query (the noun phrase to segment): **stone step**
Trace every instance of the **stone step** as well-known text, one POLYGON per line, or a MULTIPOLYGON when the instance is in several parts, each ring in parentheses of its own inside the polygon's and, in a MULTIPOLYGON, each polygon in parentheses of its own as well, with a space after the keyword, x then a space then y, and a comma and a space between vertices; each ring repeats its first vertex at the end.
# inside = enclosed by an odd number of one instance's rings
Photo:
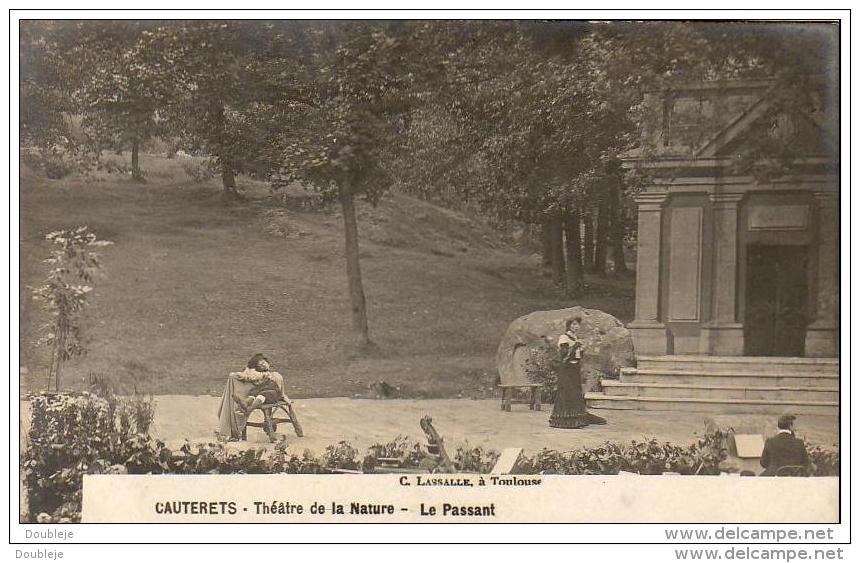
POLYGON ((643 410, 666 411, 680 411, 727 414, 781 414, 785 413, 800 414, 838 415, 838 403, 827 401, 797 401, 742 399, 721 399, 688 397, 684 398, 610 396, 603 393, 592 393, 585 393, 587 407, 594 409, 643 410))
POLYGON ((611 396, 646 397, 737 399, 778 400, 824 402, 837 402, 839 397, 838 388, 815 388, 791 386, 739 386, 730 384, 724 385, 711 385, 676 383, 632 383, 615 380, 601 380, 601 385, 605 394, 611 396))
POLYGON ((665 356, 637 356, 637 368, 645 370, 664 370, 717 372, 721 373, 738 371, 743 372, 792 374, 801 373, 817 374, 821 373, 838 374, 839 368, 838 358, 772 357, 728 356, 680 355, 667 355, 665 356))
POLYGON ((697 370, 676 370, 632 368, 622 368, 620 376, 620 382, 638 384, 645 383, 684 384, 702 386, 770 387, 789 387, 838 389, 839 379, 838 373, 778 373, 756 372, 737 370, 722 372, 717 372, 697 370))

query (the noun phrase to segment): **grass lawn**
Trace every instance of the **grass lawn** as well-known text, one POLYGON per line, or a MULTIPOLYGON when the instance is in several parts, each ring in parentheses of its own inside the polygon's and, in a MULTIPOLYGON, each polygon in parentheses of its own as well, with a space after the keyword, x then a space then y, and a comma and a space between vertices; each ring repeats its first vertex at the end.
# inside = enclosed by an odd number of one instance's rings
POLYGON ((158 394, 220 394, 226 373, 240 369, 254 352, 265 352, 286 378, 293 397, 374 396, 380 380, 388 383, 399 397, 481 397, 493 394, 495 349, 509 321, 532 311, 578 305, 606 310, 626 322, 633 316, 632 280, 590 280, 592 288, 578 300, 568 300, 541 275, 536 256, 517 247, 482 221, 397 193, 386 198, 378 208, 359 206, 362 263, 371 335, 378 348, 362 356, 353 350, 343 254, 342 224, 336 208, 329 212, 300 212, 283 209, 263 184, 239 178, 249 201, 231 206, 222 202, 217 180, 195 183, 181 168, 180 160, 141 155, 148 182, 139 185, 116 173, 51 181, 24 168, 21 180, 20 297, 22 392, 44 389, 48 350, 36 345, 39 327, 48 319, 28 289, 39 284, 46 274, 46 232, 86 224, 100 237, 116 244, 102 249, 104 276, 94 281, 95 290, 83 320, 88 354, 65 364, 62 385, 71 388, 84 388, 90 373, 112 378, 123 388, 158 394))

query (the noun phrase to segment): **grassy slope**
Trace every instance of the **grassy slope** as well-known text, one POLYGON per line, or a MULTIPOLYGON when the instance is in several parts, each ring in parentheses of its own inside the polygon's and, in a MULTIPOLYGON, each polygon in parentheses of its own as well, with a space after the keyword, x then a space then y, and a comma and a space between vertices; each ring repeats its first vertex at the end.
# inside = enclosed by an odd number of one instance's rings
POLYGON ((425 397, 481 396, 492 392, 495 348, 509 321, 531 311, 579 304, 603 309, 628 321, 633 311, 630 281, 591 293, 575 303, 562 298, 538 273, 535 259, 506 246, 497 232, 462 215, 401 195, 390 196, 376 209, 360 207, 361 253, 371 332, 379 350, 361 357, 351 349, 350 324, 343 259, 342 227, 337 213, 301 213, 284 210, 269 198, 263 186, 246 181, 250 202, 230 207, 221 202, 216 181, 193 184, 175 162, 144 155, 142 166, 150 172, 148 184, 138 185, 115 175, 88 181, 78 177, 55 181, 24 172, 21 183, 21 331, 22 363, 28 370, 24 390, 42 388, 48 352, 34 345, 37 326, 46 319, 26 291, 45 275, 46 233, 59 228, 85 224, 116 245, 102 249, 105 276, 95 281, 95 292, 84 319, 89 355, 67 364, 63 385, 82 388, 89 372, 109 375, 125 385, 156 393, 220 394, 226 372, 239 369, 253 352, 263 351, 287 377, 292 396, 372 396, 371 385, 380 380, 400 389, 400 396, 425 397))

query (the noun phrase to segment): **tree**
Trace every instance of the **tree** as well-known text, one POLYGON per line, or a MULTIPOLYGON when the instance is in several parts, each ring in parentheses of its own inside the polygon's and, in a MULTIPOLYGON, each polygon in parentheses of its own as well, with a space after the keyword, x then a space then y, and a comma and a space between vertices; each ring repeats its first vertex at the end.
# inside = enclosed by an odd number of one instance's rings
POLYGON ((77 34, 67 47, 64 57, 80 77, 79 86, 73 94, 77 108, 84 117, 83 123, 98 148, 121 148, 128 142, 131 146, 132 178, 136 181, 144 181, 139 162, 140 146, 150 138, 164 131, 162 113, 170 103, 176 78, 172 71, 172 62, 154 34, 149 23, 133 21, 88 21, 77 23, 77 34))
POLYGON ((360 196, 374 205, 394 181, 386 165, 399 146, 399 140, 406 128, 405 114, 409 111, 410 86, 413 78, 408 63, 409 45, 404 39, 406 30, 393 24, 351 22, 313 30, 312 36, 317 48, 316 70, 318 78, 315 88, 318 103, 304 105, 301 119, 295 120, 283 135, 283 173, 278 181, 286 183, 297 181, 313 187, 329 199, 339 201, 344 221, 346 267, 354 337, 360 348, 370 345, 366 303, 359 258, 358 225, 355 208, 355 198, 360 196))
POLYGON ((198 20, 162 23, 154 31, 176 74, 175 98, 164 114, 170 130, 188 152, 211 156, 220 174, 225 200, 241 199, 235 177, 241 173, 250 173, 265 178, 277 169, 280 163, 280 146, 276 141, 283 133, 281 129, 290 123, 294 105, 313 103, 313 95, 307 92, 311 85, 306 63, 310 60, 309 45, 302 43, 305 29, 302 24, 247 21, 198 20))
MULTIPOLYGON (((585 233, 582 252, 568 252, 569 257, 578 256, 588 270, 595 264, 603 272, 610 249, 618 272, 624 271, 623 238, 627 229, 636 229, 622 211, 636 186, 620 173, 620 157, 639 142, 643 93, 678 82, 750 77, 780 74, 799 80, 799 74, 790 70, 790 57, 801 57, 803 73, 825 60, 826 32, 809 32, 799 48, 791 29, 715 22, 711 24, 680 22, 628 23, 573 22, 537 23, 496 22, 489 24, 456 23, 438 24, 434 53, 444 68, 438 90, 412 122, 412 152, 419 158, 408 166, 413 184, 430 184, 417 190, 433 200, 469 201, 490 215, 543 226, 545 263, 555 264, 555 279, 568 279, 575 293, 581 285, 576 263, 572 276, 564 276, 565 263, 552 259, 559 248, 557 218, 581 214, 585 233), (785 44, 791 56, 779 54, 774 46, 785 44), (802 54, 808 46, 812 56, 802 54)), ((576 251, 573 233, 569 233, 569 250, 576 251)))
MULTIPOLYGON (((413 122, 419 146, 436 148, 436 155, 422 157, 422 161, 437 164, 435 171, 427 172, 419 165, 412 167, 428 178, 437 178, 437 185, 453 186, 460 199, 474 202, 488 214, 542 226, 548 263, 553 266, 553 277, 559 285, 565 285, 566 271, 562 224, 568 215, 587 209, 595 167, 589 159, 589 146, 597 130, 606 124, 595 121, 597 100, 589 95, 587 74, 583 61, 572 55, 562 56, 558 47, 542 48, 533 29, 521 24, 497 23, 488 27, 463 24, 448 31, 451 36, 468 35, 469 49, 462 49, 463 41, 438 41, 446 72, 441 94, 433 98, 434 112, 425 111, 425 119, 413 122)), ((581 280, 571 283, 575 291, 582 286, 581 280)), ((579 37, 572 48, 582 50, 579 37)), ((573 268, 574 276, 580 276, 581 268, 573 268)), ((567 246, 569 251, 575 251, 571 241, 567 246)))
POLYGON ((91 249, 112 243, 100 240, 84 226, 73 229, 50 232, 45 238, 55 246, 46 262, 52 266, 44 284, 34 290, 34 297, 43 302, 52 319, 45 327, 46 334, 42 340, 51 350, 51 358, 48 371, 48 389, 54 383, 55 390, 59 391, 62 368, 65 361, 87 352, 81 341, 80 314, 86 306, 92 289, 90 285, 96 273, 101 267, 98 255, 91 249))
POLYGON ((19 41, 20 51, 19 67, 20 73, 19 87, 21 103, 19 119, 20 142, 21 146, 42 147, 68 145, 70 136, 64 115, 71 111, 70 76, 61 56, 61 46, 65 33, 65 28, 53 22, 45 21, 21 21, 19 41))
POLYGON ((564 214, 564 226, 566 257, 566 287, 569 293, 573 295, 578 295, 583 288, 584 283, 581 236, 581 225, 579 211, 573 210, 564 214))
POLYGON ((617 275, 622 275, 628 273, 624 252, 624 244, 626 228, 622 206, 622 181, 619 173, 609 185, 608 203, 609 207, 609 244, 612 254, 614 273, 617 275))
POLYGON ((80 83, 80 75, 68 61, 68 50, 77 37, 77 29, 73 22, 40 21, 22 21, 20 25, 19 136, 22 157, 35 169, 40 169, 50 178, 59 179, 72 171, 89 168, 95 161, 97 155, 79 126, 79 109, 75 105, 73 96, 80 83))

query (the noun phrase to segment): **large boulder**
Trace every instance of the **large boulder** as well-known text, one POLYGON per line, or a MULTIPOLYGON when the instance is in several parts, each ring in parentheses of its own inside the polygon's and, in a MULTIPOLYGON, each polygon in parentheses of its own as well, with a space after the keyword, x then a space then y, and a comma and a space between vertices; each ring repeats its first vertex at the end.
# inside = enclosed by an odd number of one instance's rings
POLYGON ((555 347, 558 338, 563 332, 567 321, 578 316, 583 319, 578 335, 584 346, 584 354, 582 364, 582 383, 584 392, 598 390, 600 379, 617 378, 621 368, 635 365, 634 347, 630 333, 617 318, 600 310, 588 309, 577 306, 565 309, 533 312, 517 319, 510 324, 500 343, 496 357, 501 383, 525 381, 529 379, 525 369, 529 360, 548 346, 555 347))

